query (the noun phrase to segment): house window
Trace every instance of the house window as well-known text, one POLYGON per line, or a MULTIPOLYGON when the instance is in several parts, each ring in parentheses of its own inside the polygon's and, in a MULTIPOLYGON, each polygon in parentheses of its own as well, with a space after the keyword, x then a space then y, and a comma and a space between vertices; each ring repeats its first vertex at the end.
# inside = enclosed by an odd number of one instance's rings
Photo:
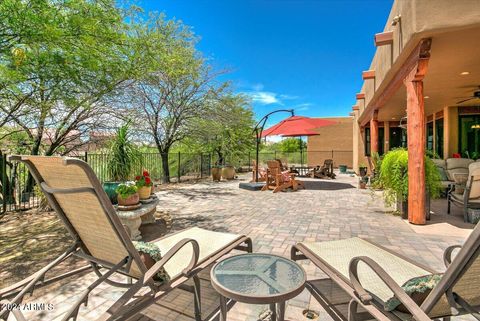
POLYGON ((407 143, 406 130, 402 128, 398 127, 390 127, 390 139, 389 143, 390 149, 398 148, 402 147, 406 148, 407 147, 407 143))
POLYGON ((459 118, 459 150, 462 156, 465 157, 476 159, 480 158, 480 115, 460 115, 459 118))
POLYGON ((433 122, 429 122, 426 126, 426 147, 427 151, 433 152, 434 150, 434 129, 433 122))
MULTIPOLYGON (((371 132, 369 127, 365 127, 365 155, 367 156, 371 156, 371 132)), ((384 153, 384 128, 379 126, 378 131, 378 153, 381 155, 385 154, 384 153)))
POLYGON ((441 158, 445 157, 444 156, 444 125, 443 118, 439 119, 435 119, 435 151, 437 155, 441 158))

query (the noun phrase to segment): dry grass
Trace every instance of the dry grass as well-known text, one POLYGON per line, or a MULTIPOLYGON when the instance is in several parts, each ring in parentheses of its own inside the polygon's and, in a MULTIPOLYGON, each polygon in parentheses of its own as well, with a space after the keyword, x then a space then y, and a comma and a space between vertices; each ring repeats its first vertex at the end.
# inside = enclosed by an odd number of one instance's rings
MULTIPOLYGON (((68 233, 64 226, 53 212, 49 212, 37 213, 36 210, 22 212, 6 213, 0 221, 0 288, 10 285, 21 280, 37 271, 50 262, 68 248, 72 243, 72 239, 68 233)), ((58 267, 51 272, 53 274, 66 270, 66 264, 71 269, 85 265, 86 262, 77 258, 73 258, 66 261, 63 265, 58 267)))

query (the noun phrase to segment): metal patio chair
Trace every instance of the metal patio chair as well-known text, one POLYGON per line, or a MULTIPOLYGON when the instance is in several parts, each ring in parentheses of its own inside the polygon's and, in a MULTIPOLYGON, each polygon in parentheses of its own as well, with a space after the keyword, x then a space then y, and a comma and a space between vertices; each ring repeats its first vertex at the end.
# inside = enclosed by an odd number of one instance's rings
MULTIPOLYGON (((67 258, 73 255, 83 258, 90 263, 98 279, 86 288, 78 300, 64 316, 63 320, 75 319, 78 314, 81 304, 87 304, 90 292, 104 282, 116 287, 122 287, 128 290, 97 320, 126 320, 159 300, 176 288, 186 290, 193 293, 195 316, 196 320, 201 320, 200 282, 197 274, 234 249, 252 252, 252 243, 249 237, 239 235, 209 231, 195 227, 174 233, 153 241, 161 250, 163 257, 148 269, 143 262, 118 217, 114 208, 93 171, 87 163, 81 160, 72 158, 32 156, 17 156, 11 158, 25 163, 34 178, 45 194, 50 204, 63 222, 73 238, 73 244, 68 250, 42 269, 27 279, 0 291, 0 301, 9 298, 7 302, 20 304, 27 293, 31 293, 37 285, 44 283, 46 273, 67 258), (170 280, 160 284, 155 278, 158 272, 163 269, 169 274, 170 280), (109 280, 115 272, 128 277, 125 283, 109 280), (193 286, 185 284, 188 279, 193 279, 193 286)), ((20 321, 26 320, 18 310, 13 315, 20 321)), ((0 319, 8 319, 8 311, 1 311, 0 319)))
POLYGON ((444 251, 446 270, 437 284, 421 303, 416 303, 400 286, 412 278, 433 274, 435 271, 399 254, 359 238, 355 238, 326 242, 301 242, 291 248, 291 256, 292 260, 309 260, 327 275, 327 279, 313 280, 307 281, 307 288, 332 317, 335 320, 364 320, 373 318, 384 321, 391 320, 412 320, 423 321, 439 319, 449 320, 450 316, 470 314, 480 321, 480 225, 477 225, 463 246, 451 246, 444 251), (383 304, 394 295, 408 311, 387 311, 383 304), (346 307, 345 313, 339 311, 346 307), (455 256, 453 251, 459 249, 455 256))
POLYGON ((448 193, 447 198, 448 204, 447 209, 447 213, 450 214, 451 203, 452 204, 464 207, 463 208, 464 220, 468 222, 468 209, 480 209, 480 162, 473 162, 469 164, 468 171, 468 178, 464 189, 463 194, 448 193))

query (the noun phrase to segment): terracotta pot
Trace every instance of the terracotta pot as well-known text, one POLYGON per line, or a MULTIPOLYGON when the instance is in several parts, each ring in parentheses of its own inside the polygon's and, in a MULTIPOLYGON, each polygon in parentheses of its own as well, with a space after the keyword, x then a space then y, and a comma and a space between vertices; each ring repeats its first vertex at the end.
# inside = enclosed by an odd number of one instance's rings
POLYGON ((220 181, 221 179, 221 177, 222 169, 217 167, 213 167, 215 168, 211 168, 211 172, 213 181, 220 181))
POLYGON ((124 199, 119 195, 117 193, 118 204, 124 206, 135 205, 139 203, 139 200, 140 198, 138 193, 136 193, 124 199))
POLYGON ((225 179, 229 180, 233 180, 235 177, 235 168, 232 166, 225 166, 222 170, 222 177, 225 179))
POLYGON ((138 189, 138 193, 141 200, 142 198, 142 200, 150 198, 151 193, 152 189, 152 186, 143 186, 138 189))

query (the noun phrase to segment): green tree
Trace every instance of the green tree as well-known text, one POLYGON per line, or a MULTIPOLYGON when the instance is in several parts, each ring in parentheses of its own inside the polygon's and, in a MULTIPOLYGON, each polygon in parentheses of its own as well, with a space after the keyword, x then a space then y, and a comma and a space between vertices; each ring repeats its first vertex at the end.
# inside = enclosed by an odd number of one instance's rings
POLYGON ((131 118, 137 120, 137 127, 154 142, 162 158, 163 182, 170 182, 169 161, 169 152, 173 145, 183 140, 191 134, 192 122, 204 116, 209 102, 219 96, 226 86, 215 81, 218 74, 213 72, 195 48, 197 40, 189 28, 178 21, 168 20, 162 15, 151 15, 148 21, 138 24, 136 30, 139 54, 146 67, 143 73, 131 83, 127 89, 121 93, 123 105, 135 115, 131 118))
POLYGON ((206 152, 216 154, 218 164, 224 165, 228 162, 233 163, 240 158, 253 149, 255 144, 252 130, 254 125, 253 113, 248 99, 242 95, 227 94, 227 95, 220 97, 211 103, 207 116, 196 120, 191 140, 197 148, 198 152, 206 152))
POLYGON ((101 103, 103 98, 121 83, 130 77, 129 72, 132 68, 132 62, 124 17, 113 0, 94 0, 62 1, 34 0, 29 1, 3 0, 0 4, 0 124, 9 124, 22 129, 28 137, 31 154, 43 154, 50 155, 60 150, 66 154, 83 142, 82 138, 89 131, 102 125, 107 106, 101 103))

